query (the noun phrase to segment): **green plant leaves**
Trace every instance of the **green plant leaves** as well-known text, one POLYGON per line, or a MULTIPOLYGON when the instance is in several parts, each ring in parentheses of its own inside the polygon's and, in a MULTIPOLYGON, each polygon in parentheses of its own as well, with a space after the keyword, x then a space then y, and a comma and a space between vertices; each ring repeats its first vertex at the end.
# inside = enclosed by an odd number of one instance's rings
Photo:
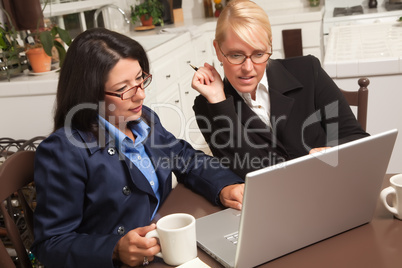
POLYGON ((72 41, 72 40, 68 32, 68 31, 65 30, 56 26, 52 28, 52 34, 55 38, 58 35, 62 41, 66 43, 67 46, 71 46, 70 45, 72 41))
POLYGON ((68 47, 70 45, 72 41, 68 31, 65 30, 56 26, 52 27, 51 31, 44 31, 39 34, 40 41, 47 55, 52 56, 52 50, 53 46, 57 49, 59 56, 60 65, 61 67, 63 63, 65 58, 66 53, 66 49, 64 47, 62 43, 57 40, 59 38, 65 43, 66 43, 68 47))
POLYGON ((51 56, 52 55, 51 51, 53 46, 53 37, 50 31, 45 31, 41 32, 39 37, 40 39, 40 41, 47 55, 51 56))
POLYGON ((159 23, 163 26, 164 24, 162 16, 163 16, 163 7, 162 3, 158 0, 146 0, 142 3, 134 6, 131 6, 131 21, 134 23, 139 20, 139 19, 142 15, 146 15, 146 20, 150 15, 153 19, 153 24, 157 24, 159 23))
POLYGON ((66 55, 66 51, 63 45, 59 42, 55 40, 54 43, 54 45, 58 52, 59 56, 59 66, 61 67, 64 61, 66 55))

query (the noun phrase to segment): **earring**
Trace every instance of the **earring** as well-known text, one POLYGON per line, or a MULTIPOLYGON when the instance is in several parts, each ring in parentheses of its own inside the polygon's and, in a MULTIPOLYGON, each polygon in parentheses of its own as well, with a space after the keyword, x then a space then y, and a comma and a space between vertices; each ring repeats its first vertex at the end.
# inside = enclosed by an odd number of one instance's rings
POLYGON ((220 62, 220 66, 223 66, 223 62, 220 62))

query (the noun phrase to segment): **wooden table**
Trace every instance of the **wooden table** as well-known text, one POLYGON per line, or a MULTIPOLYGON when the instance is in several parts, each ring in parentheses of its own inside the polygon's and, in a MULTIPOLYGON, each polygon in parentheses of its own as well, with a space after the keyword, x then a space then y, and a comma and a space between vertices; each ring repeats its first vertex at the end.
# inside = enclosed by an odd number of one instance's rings
MULTIPOLYGON (((338 267, 345 268, 351 267, 356 268, 362 267, 367 268, 373 267, 378 268, 402 268, 402 221, 395 219, 378 200, 377 206, 373 220, 369 223, 359 227, 314 244, 264 264, 258 267, 275 268, 293 267, 300 268, 324 268, 338 267)), ((181 212, 191 214, 196 218, 198 218, 221 210, 222 208, 214 206, 205 199, 186 188, 182 184, 178 184, 166 201, 161 207, 156 217, 156 219, 168 214, 181 212)), ((198 249, 198 257, 207 264, 212 267, 224 267, 200 249, 198 249)), ((163 263, 161 259, 156 258, 148 267, 152 268, 159 267, 172 267, 163 263)), ((389 186, 389 179, 392 175, 386 175, 384 179, 383 188, 389 186)))

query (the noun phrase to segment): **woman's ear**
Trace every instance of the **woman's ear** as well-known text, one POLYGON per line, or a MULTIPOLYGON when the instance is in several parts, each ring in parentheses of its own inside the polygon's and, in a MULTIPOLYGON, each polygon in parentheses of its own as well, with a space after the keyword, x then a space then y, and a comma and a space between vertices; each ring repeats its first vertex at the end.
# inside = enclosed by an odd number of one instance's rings
MULTIPOLYGON (((273 39, 272 35, 270 39, 271 49, 273 50, 272 45, 273 39)), ((272 51, 272 52, 273 52, 274 51, 272 51)))

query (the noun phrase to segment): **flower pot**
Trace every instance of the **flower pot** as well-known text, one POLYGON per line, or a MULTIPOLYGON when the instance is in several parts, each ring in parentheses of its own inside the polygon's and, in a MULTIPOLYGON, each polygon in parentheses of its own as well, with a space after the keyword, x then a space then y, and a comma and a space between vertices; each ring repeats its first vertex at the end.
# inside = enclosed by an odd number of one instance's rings
POLYGON ((150 15, 148 19, 146 19, 146 15, 142 15, 140 18, 140 20, 142 24, 142 26, 152 26, 153 24, 153 20, 151 16, 150 15))
POLYGON ((38 73, 43 72, 47 72, 51 70, 51 57, 47 55, 42 47, 38 48, 33 48, 29 49, 26 53, 29 61, 33 70, 33 72, 38 73))

